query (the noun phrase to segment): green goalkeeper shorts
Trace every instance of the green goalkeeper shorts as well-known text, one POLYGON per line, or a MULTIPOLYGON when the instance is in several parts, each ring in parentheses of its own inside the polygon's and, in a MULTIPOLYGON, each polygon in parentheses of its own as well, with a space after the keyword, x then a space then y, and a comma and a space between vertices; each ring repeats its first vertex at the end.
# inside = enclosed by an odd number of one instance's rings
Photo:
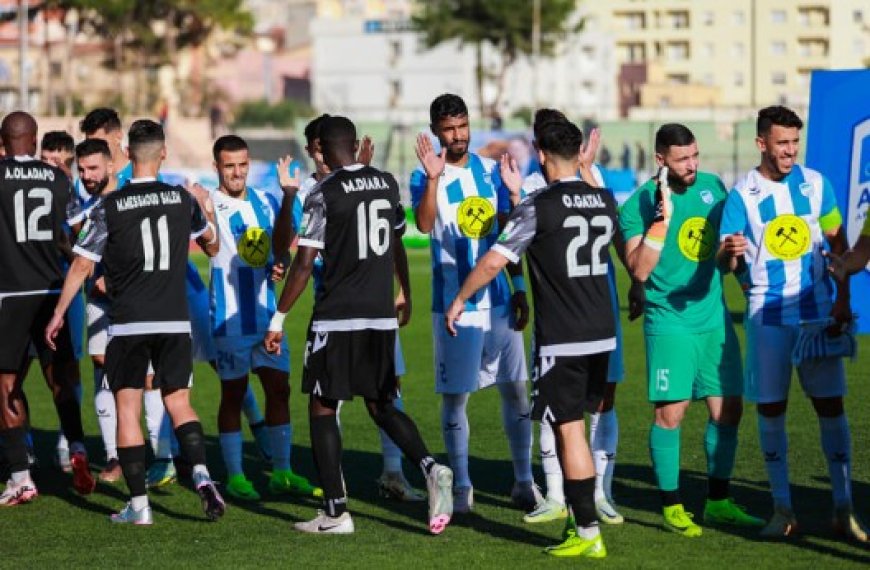
POLYGON ((650 402, 662 402, 701 399, 712 396, 740 396, 743 392, 743 375, 739 344, 732 325, 728 321, 723 328, 703 333, 688 335, 645 335, 647 361, 648 395, 650 402))

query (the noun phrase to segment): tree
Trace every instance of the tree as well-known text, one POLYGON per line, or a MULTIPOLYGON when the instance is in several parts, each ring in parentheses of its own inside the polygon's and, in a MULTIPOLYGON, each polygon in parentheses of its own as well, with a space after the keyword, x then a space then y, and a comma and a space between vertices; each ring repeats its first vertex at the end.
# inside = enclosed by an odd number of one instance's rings
MULTIPOLYGON (((470 45, 474 47, 476 60, 475 69, 479 106, 485 116, 496 116, 503 96, 506 73, 520 55, 530 56, 535 52, 533 3, 526 0, 430 0, 422 4, 417 14, 412 17, 413 26, 422 34, 426 47, 431 48, 454 39, 462 46, 470 45), (498 53, 499 60, 494 70, 486 70, 483 61, 483 45, 489 45, 498 53), (488 81, 495 86, 495 95, 491 101, 485 101, 484 88, 488 81)), ((541 56, 552 56, 559 42, 570 33, 579 31, 583 23, 571 24, 571 17, 576 7, 576 0, 539 0, 539 52, 541 56)))

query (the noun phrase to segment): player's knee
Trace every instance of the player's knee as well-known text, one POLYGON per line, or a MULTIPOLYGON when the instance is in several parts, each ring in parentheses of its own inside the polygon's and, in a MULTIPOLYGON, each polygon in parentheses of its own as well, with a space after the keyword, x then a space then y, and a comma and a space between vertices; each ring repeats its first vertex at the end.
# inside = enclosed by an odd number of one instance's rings
POLYGON ((812 398, 812 403, 817 415, 820 417, 836 417, 842 415, 844 412, 843 397, 832 397, 830 398, 812 398))
POLYGON ((727 397, 723 399, 721 409, 715 411, 711 411, 710 415, 710 419, 719 424, 732 426, 738 425, 742 417, 743 409, 742 397, 727 397))
POLYGON ((664 406, 655 408, 655 424, 664 429, 676 429, 680 426, 685 414, 685 408, 681 406, 664 406))
POLYGON ((309 400, 309 417, 317 417, 337 414, 338 404, 337 400, 326 399, 312 395, 309 400))
POLYGON ((772 418, 777 417, 785 413, 787 408, 787 401, 781 401, 783 402, 759 403, 757 406, 758 413, 765 417, 772 418))

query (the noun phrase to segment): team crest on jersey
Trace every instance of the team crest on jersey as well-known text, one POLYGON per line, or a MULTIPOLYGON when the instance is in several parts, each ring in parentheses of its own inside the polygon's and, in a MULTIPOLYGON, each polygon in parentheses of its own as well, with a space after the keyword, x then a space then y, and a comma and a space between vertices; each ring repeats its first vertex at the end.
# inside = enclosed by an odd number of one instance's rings
POLYGON ((678 235, 678 245, 681 252, 687 259, 696 262, 701 262, 707 260, 712 256, 716 238, 715 232, 709 221, 703 217, 693 217, 687 219, 681 226, 678 235))
POLYGON ((806 182, 799 184, 799 190, 802 195, 808 198, 812 191, 812 184, 807 182, 806 182))
POLYGON ((493 227, 495 220, 495 209, 489 200, 478 196, 472 196, 463 200, 458 208, 457 217, 457 223, 463 235, 471 238, 478 239, 489 234, 493 227))
POLYGON ((804 219, 792 214, 779 215, 768 223, 764 232, 764 242, 767 249, 775 258, 785 261, 798 259, 809 251, 811 244, 811 235, 809 226, 804 219))
POLYGON ((708 190, 702 190, 700 193, 700 197, 705 204, 710 205, 713 203, 714 199, 712 192, 708 190))
POLYGON ((245 230, 240 237, 237 243, 237 250, 241 259, 250 266, 258 268, 264 266, 268 260, 271 247, 270 237, 268 233, 261 228, 255 227, 250 227, 245 230))

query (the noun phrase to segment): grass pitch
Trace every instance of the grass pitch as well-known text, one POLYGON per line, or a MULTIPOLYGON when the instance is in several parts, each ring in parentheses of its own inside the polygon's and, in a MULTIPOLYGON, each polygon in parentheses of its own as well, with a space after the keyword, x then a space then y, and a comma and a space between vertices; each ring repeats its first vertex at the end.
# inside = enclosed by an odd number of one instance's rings
MULTIPOLYGON (((374 482, 382 469, 378 433, 359 401, 345 406, 343 410, 344 470, 357 532, 349 536, 311 536, 293 531, 290 523, 311 518, 318 506, 315 501, 268 495, 266 467, 260 462, 250 436, 246 433, 246 471, 265 498, 258 504, 230 502, 227 515, 215 525, 204 520, 196 493, 181 484, 151 494, 156 524, 148 528, 111 525, 107 518, 127 500, 125 484, 99 484, 95 493, 83 498, 71 491, 69 477, 54 469, 52 459, 57 418, 41 378, 35 371, 26 383, 40 464, 34 476, 41 495, 33 504, 0 510, 0 568, 67 566, 100 568, 135 567, 378 567, 383 568, 567 566, 581 561, 557 561, 542 554, 540 549, 556 541, 562 524, 526 525, 508 500, 513 478, 507 443, 502 432, 498 396, 491 388, 473 396, 469 405, 471 429, 471 473, 477 494, 474 514, 457 517, 441 537, 427 534, 425 505, 388 502, 378 498, 374 482)), ((858 568, 870 565, 870 549, 841 542, 830 530, 831 503, 826 464, 821 452, 816 419, 798 386, 794 388, 788 422, 794 503, 803 533, 801 539, 785 543, 759 540, 753 532, 705 527, 702 538, 688 539, 663 531, 647 448, 651 411, 646 399, 641 322, 628 323, 623 305, 626 377, 617 394, 620 437, 614 494, 627 523, 602 529, 610 556, 599 565, 611 567, 798 568, 858 568)), ((414 317, 401 334, 408 371, 402 382, 405 404, 434 454, 444 456, 439 424, 439 401, 433 393, 432 347, 429 312, 430 278, 428 250, 409 251, 413 280, 414 317)), ((852 428, 855 502, 858 512, 870 518, 870 419, 868 413, 870 359, 868 339, 862 339, 860 357, 847 365, 850 392, 846 404, 852 428)), ((755 409, 747 404, 740 432, 740 444, 732 488, 735 499, 759 516, 769 517, 771 510, 763 464, 758 448, 755 409)), ((305 332, 311 309, 311 295, 306 293, 287 320, 293 370, 291 374, 294 433, 293 467, 314 479, 304 396, 298 392, 305 332)), ((682 490, 687 508, 700 516, 705 494, 705 460, 702 441, 706 412, 701 403, 693 406, 683 427, 682 490)), ((219 381, 209 367, 199 364, 192 398, 208 435, 209 466, 215 479, 224 477, 216 430, 219 381)), ((102 448, 92 404, 93 388, 90 362, 82 361, 86 440, 95 469, 101 465, 102 448)), ((732 310, 740 314, 744 305, 739 292, 729 277, 728 297, 732 310)), ((405 463, 405 472, 416 487, 424 486, 418 468, 405 463)), ((626 276, 620 273, 620 294, 627 290, 626 276)), ((535 446, 535 475, 542 480, 535 446)))

